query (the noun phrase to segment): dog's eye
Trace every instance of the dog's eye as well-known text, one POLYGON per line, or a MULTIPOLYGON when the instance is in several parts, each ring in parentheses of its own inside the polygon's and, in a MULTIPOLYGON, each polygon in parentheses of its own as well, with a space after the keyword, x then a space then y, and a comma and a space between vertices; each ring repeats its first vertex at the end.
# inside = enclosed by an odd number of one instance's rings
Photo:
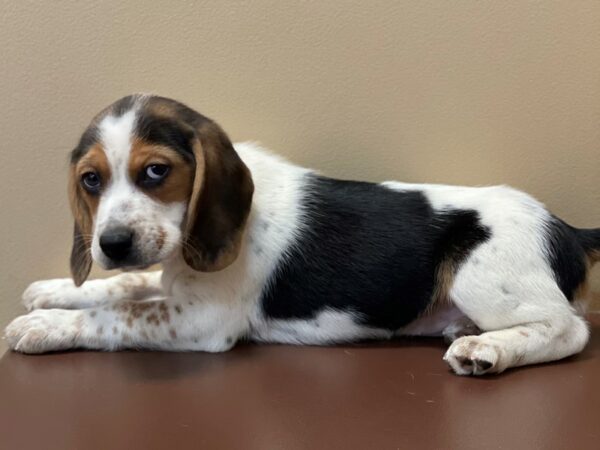
POLYGON ((101 187, 101 180, 99 175, 95 172, 88 172, 83 174, 81 180, 83 186, 88 192, 93 193, 98 193, 101 187))
POLYGON ((168 174, 171 168, 167 165, 161 164, 154 164, 147 166, 144 170, 142 180, 144 184, 151 186, 159 184, 168 174))

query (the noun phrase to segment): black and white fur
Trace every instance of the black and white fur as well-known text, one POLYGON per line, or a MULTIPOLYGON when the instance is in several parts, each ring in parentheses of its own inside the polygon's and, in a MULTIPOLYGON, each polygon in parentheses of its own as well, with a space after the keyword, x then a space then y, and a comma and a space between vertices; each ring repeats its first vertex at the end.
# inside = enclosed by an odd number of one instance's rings
MULTIPOLYGON (((231 349, 239 339, 276 343, 323 345, 367 339, 388 339, 401 335, 447 336, 452 342, 444 358, 458 375, 496 373, 508 368, 560 359, 581 351, 589 338, 588 327, 575 306, 577 289, 585 282, 590 252, 600 248, 600 230, 576 230, 550 214, 542 204, 526 194, 506 186, 476 188, 390 182, 378 184, 332 179, 288 162, 252 143, 238 143, 234 148, 252 174, 254 194, 239 256, 231 265, 217 272, 198 272, 186 264, 177 245, 181 235, 177 232, 185 218, 185 205, 160 205, 150 201, 127 179, 125 166, 118 166, 126 160, 143 96, 139 96, 127 112, 105 118, 99 129, 113 172, 121 175, 103 195, 96 220, 97 228, 124 216, 150 210, 158 220, 168 223, 170 252, 162 258, 162 272, 123 274, 109 279, 89 281, 79 288, 69 279, 34 282, 25 292, 24 301, 30 313, 15 319, 5 331, 9 346, 16 351, 36 353, 79 347, 104 350, 129 348, 219 352, 231 349), (161 302, 169 319, 151 327, 143 320, 127 325, 124 313, 114 306, 125 300, 161 302), (433 305, 441 263, 452 262, 452 282, 442 301, 433 305), (130 209, 118 207, 126 198, 130 209)), ((102 251, 94 244, 94 259, 102 264, 102 251)))

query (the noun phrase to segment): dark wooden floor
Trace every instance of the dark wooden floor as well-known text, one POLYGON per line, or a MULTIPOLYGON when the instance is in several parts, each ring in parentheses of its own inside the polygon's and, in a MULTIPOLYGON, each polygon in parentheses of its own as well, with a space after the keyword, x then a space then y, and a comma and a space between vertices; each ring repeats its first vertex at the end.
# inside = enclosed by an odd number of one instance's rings
POLYGON ((245 345, 225 354, 112 353, 76 352, 38 356, 7 353, 0 362, 0 449, 212 449, 491 449, 598 449, 600 444, 600 316, 595 316, 592 342, 582 354, 559 363, 513 370, 497 377, 465 378, 452 375, 442 361, 444 346, 439 340, 403 340, 385 344, 325 348, 245 345))

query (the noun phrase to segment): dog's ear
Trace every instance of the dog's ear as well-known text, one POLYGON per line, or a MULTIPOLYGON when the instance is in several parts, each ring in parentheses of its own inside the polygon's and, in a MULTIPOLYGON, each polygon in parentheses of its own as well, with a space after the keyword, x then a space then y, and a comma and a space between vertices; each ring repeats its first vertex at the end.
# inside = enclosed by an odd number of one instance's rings
POLYGON ((229 139, 217 124, 209 120, 205 120, 196 126, 193 148, 196 163, 194 183, 188 209, 187 221, 182 252, 186 263, 195 270, 208 272, 221 270, 233 263, 239 254, 245 226, 250 211, 254 187, 250 171, 239 157, 229 139))
POLYGON ((73 213, 75 221, 74 225, 73 244, 70 260, 70 267, 73 280, 76 286, 81 286, 87 278, 90 272, 92 264, 92 259, 90 250, 91 244, 92 219, 91 214, 87 205, 81 196, 79 184, 74 168, 75 167, 71 167, 69 179, 69 196, 71 209, 73 213))

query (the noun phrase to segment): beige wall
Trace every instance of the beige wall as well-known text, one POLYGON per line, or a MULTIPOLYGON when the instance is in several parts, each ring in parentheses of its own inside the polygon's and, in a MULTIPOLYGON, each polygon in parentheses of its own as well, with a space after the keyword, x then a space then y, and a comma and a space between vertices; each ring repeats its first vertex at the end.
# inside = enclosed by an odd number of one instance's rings
POLYGON ((510 183, 539 197, 557 214, 579 227, 600 225, 600 1, 527 2, 359 1, 148 2, 136 1, 1 1, 0 30, 0 169, 1 233, 3 240, 0 261, 0 327, 19 312, 20 291, 33 279, 66 276, 71 226, 65 195, 66 156, 93 113, 120 96, 135 91, 150 91, 180 99, 218 120, 234 139, 257 139, 300 164, 314 166, 331 175, 376 180, 390 179, 467 184, 510 183))

